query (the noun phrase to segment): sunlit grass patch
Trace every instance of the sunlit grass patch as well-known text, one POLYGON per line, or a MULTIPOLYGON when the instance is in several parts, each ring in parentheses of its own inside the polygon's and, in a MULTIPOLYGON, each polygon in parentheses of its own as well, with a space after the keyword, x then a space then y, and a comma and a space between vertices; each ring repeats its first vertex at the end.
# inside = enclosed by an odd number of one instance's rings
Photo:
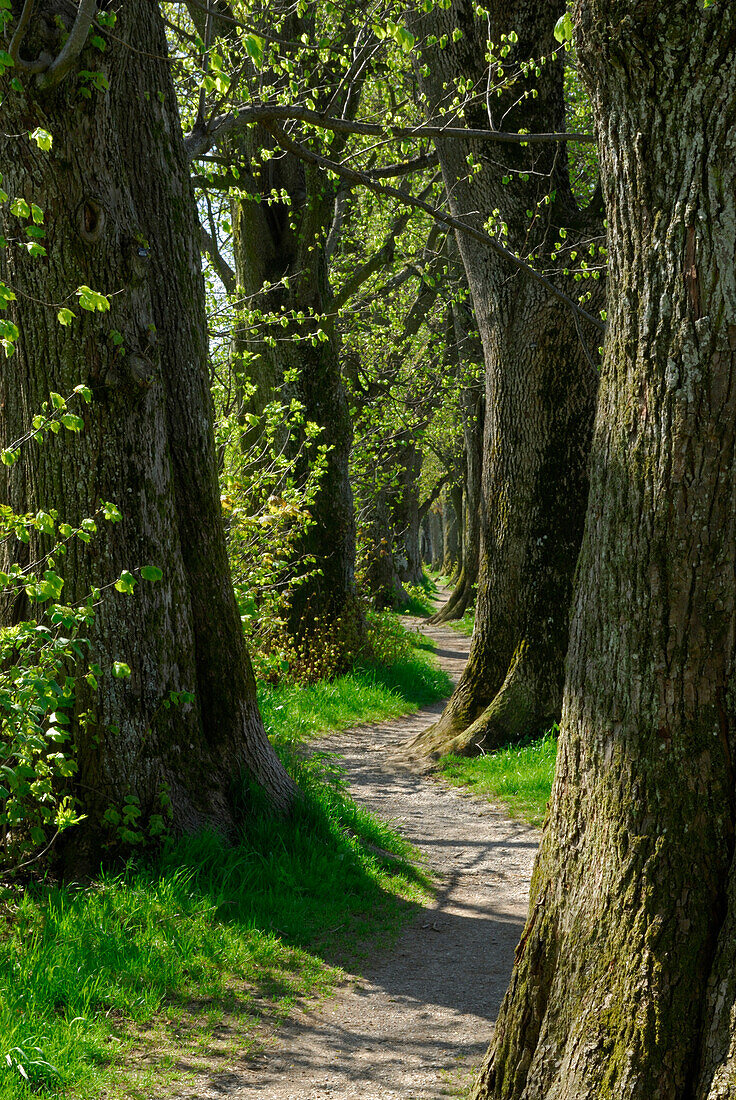
MULTIPOLYGON (((329 683, 262 689, 264 719, 282 757, 305 795, 291 821, 281 823, 267 812, 250 812, 243 832, 232 844, 209 832, 171 844, 152 860, 135 862, 86 886, 42 883, 0 890, 0 1100, 27 1100, 38 1095, 145 1100, 165 1094, 170 1084, 212 1069, 213 1050, 222 1048, 219 1026, 222 1020, 235 1058, 244 1059, 264 1043, 260 1023, 277 1024, 300 998, 327 994, 342 973, 335 962, 348 947, 391 938, 429 891, 429 879, 415 866, 415 855, 399 834, 356 805, 345 791, 339 760, 321 752, 304 757, 303 743, 317 733, 404 714, 448 694, 452 685, 431 656, 431 643, 417 635, 398 648, 399 658, 382 666, 358 669, 329 683)), ((243 796, 255 811, 259 792, 246 789, 243 796)))
POLYGON ((253 1026, 264 1013, 277 1021, 299 997, 328 992, 341 972, 333 963, 336 941, 372 936, 392 936, 412 908, 406 903, 426 897, 427 879, 413 867, 411 850, 398 834, 355 805, 342 790, 338 764, 328 756, 288 761, 306 797, 288 824, 262 814, 232 846, 213 833, 203 833, 171 846, 149 865, 131 865, 88 886, 37 885, 25 891, 6 889, 0 919, 0 1098, 18 1100, 42 1092, 92 1098, 115 1083, 114 1095, 135 1095, 136 1067, 128 1067, 127 1054, 135 1047, 137 1065, 146 1051, 164 1080, 175 1076, 182 1057, 194 1056, 225 1014, 236 1030, 239 1058, 260 1043, 253 1026))
POLYGON ((450 620, 447 625, 458 632, 469 637, 473 632, 475 621, 475 607, 467 609, 461 618, 456 620, 450 620))
POLYGON ((524 744, 505 748, 493 753, 471 758, 451 755, 442 758, 438 766, 443 774, 452 784, 466 788, 474 794, 502 803, 513 817, 518 817, 538 827, 542 824, 551 790, 557 749, 556 728, 543 737, 524 744))
POLYGON ((336 679, 309 685, 286 685, 273 688, 265 686, 259 691, 259 702, 268 732, 278 740, 305 740, 329 731, 338 731, 360 723, 372 722, 401 716, 446 697, 452 693, 452 682, 448 674, 439 668, 431 655, 432 643, 418 634, 413 642, 414 654, 386 666, 359 667, 336 679))

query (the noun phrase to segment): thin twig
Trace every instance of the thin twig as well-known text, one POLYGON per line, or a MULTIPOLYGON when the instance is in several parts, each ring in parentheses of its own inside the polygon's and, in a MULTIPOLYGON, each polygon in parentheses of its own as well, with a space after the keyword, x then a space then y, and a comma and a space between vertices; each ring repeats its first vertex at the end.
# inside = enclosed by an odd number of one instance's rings
POLYGON ((364 186, 370 190, 423 210, 433 218, 479 242, 534 281, 546 288, 550 294, 568 306, 574 314, 586 320, 602 333, 606 330, 603 322, 585 310, 571 297, 526 262, 485 233, 444 212, 407 192, 391 186, 379 183, 364 173, 346 167, 313 152, 292 139, 275 123, 264 124, 265 128, 272 134, 282 148, 293 153, 306 162, 333 172, 364 186))

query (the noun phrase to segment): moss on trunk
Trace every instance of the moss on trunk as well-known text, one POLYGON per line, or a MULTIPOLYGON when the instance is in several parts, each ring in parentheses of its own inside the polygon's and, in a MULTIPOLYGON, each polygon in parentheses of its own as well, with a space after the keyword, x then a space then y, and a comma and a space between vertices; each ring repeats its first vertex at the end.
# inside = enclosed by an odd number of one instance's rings
MULTIPOLYGON (((94 716, 74 730, 79 769, 76 789, 88 817, 85 825, 92 849, 104 841, 104 810, 136 794, 144 816, 159 812, 162 784, 171 790, 175 827, 185 830, 207 823, 227 828, 235 824, 234 789, 243 770, 262 783, 274 805, 288 810, 296 791, 268 743, 256 704, 255 687, 231 583, 220 510, 207 367, 206 325, 196 217, 161 20, 157 6, 132 0, 121 13, 104 55, 90 47, 78 63, 81 70, 101 69, 111 89, 80 98, 73 72, 55 91, 40 92, 32 76, 4 97, 5 124, 0 146, 6 186, 37 203, 45 212, 47 259, 34 259, 15 244, 2 251, 3 276, 18 293, 11 311, 21 333, 13 368, 0 378, 3 445, 23 434, 50 389, 65 394, 83 382, 94 392, 79 438, 60 435, 41 447, 26 447, 17 466, 3 472, 2 496, 18 510, 55 509, 72 523, 95 514, 102 500, 116 501, 123 515, 122 524, 104 528, 90 548, 75 542, 65 560, 66 598, 80 601, 93 586, 110 585, 123 570, 154 563, 165 572, 160 585, 139 584, 133 597, 107 591, 92 631, 92 653, 106 671, 93 698, 80 683, 76 708, 94 716), (83 312, 66 328, 57 323, 57 309, 82 284, 112 296, 109 313, 83 312), (20 136, 39 125, 55 139, 49 153, 20 136), (115 680, 109 669, 114 660, 126 661, 133 671, 129 681, 115 680), (194 694, 193 703, 170 708, 170 692, 194 694)), ((5 236, 17 237, 18 222, 3 210, 5 236)), ((35 13, 26 46, 33 50, 42 12, 35 13)), ((16 557, 18 547, 5 547, 6 556, 16 557)))
POLYGON ((609 319, 591 465, 591 493, 577 578, 556 777, 533 882, 530 909, 510 985, 474 1095, 477 1100, 711 1100, 734 1095, 733 895, 735 702, 736 564, 736 178, 736 10, 729 4, 696 11, 689 0, 580 0, 576 10, 578 55, 594 104, 609 225, 610 272, 609 319))

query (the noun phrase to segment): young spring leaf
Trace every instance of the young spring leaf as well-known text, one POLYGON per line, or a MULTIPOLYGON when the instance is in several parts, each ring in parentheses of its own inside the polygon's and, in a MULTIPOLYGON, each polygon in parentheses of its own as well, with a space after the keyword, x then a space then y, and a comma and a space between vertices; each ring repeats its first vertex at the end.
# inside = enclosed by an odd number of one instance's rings
POLYGON ((140 573, 142 578, 143 579, 150 582, 157 582, 161 580, 163 576, 163 573, 161 569, 155 566, 148 565, 141 567, 140 573))

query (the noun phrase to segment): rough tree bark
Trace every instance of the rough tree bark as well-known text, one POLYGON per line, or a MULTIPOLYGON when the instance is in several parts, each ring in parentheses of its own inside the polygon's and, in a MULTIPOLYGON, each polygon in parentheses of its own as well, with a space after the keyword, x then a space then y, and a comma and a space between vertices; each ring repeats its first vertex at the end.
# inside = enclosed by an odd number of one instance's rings
POLYGON ((736 1096, 736 869, 734 865, 736 539, 736 10, 731 3, 696 9, 688 0, 581 0, 575 12, 579 58, 595 107, 610 238, 609 320, 591 466, 591 493, 576 587, 557 773, 533 883, 528 922, 517 951, 515 968, 475 1097, 509 1100, 722 1100, 736 1096))
MULTIPOLYGON (((587 461, 597 378, 572 319, 542 287, 508 269, 503 260, 458 232, 457 236, 483 345, 486 370, 486 393, 480 571, 475 628, 468 665, 440 721, 418 740, 414 748, 431 753, 476 752, 548 727, 559 717, 573 570, 581 539, 587 489, 587 461)), ((494 78, 485 60, 488 36, 499 47, 502 35, 516 32, 518 39, 504 62, 505 71, 524 59, 548 57, 540 76, 521 76, 498 97, 478 95, 465 113, 467 124, 543 131, 564 129, 563 71, 551 29, 565 5, 538 0, 493 1, 481 19, 470 0, 455 0, 451 6, 417 18, 414 28, 420 42, 427 33, 445 36, 449 44, 422 51, 430 73, 420 78, 429 114, 446 113, 447 91, 460 78, 483 90, 494 78)), ((494 209, 507 227, 506 244, 523 255, 534 254, 547 270, 562 266, 551 257, 558 226, 586 235, 597 232, 601 212, 580 210, 571 191, 565 147, 542 145, 499 150, 468 140, 446 138, 436 142, 452 214, 479 229, 494 209), (468 174, 468 156, 481 165, 480 174, 468 174), (552 189, 555 199, 545 206, 544 195, 552 189)), ((579 293, 579 283, 568 282, 569 293, 579 293)))
POLYGON ((361 523, 364 545, 362 570, 365 580, 365 585, 373 606, 378 609, 397 609, 409 600, 399 577, 394 552, 394 536, 389 505, 390 487, 374 484, 368 491, 364 508, 368 513, 361 523))
POLYGON ((432 554, 430 563, 432 570, 441 570, 444 557, 444 533, 441 514, 436 505, 429 512, 430 529, 432 534, 432 554))
MULTIPOLYGON (((482 471, 485 398, 483 385, 479 382, 463 387, 460 398, 463 422, 464 455, 462 517, 462 558, 460 571, 448 602, 430 619, 430 623, 440 623, 461 618, 474 601, 478 577, 481 535, 480 528, 481 479, 482 471)), ((470 364, 483 358, 480 343, 472 318, 464 305, 453 304, 453 320, 458 358, 466 372, 470 372, 470 364)))
POLYGON ((267 350, 261 341, 246 373, 257 388, 256 407, 263 407, 286 378, 292 378, 286 389, 302 402, 306 419, 321 426, 320 444, 328 447, 326 467, 311 511, 313 522, 300 544, 299 551, 314 558, 318 573, 295 589, 291 596, 290 625, 295 636, 308 636, 318 620, 322 625, 342 618, 355 603, 355 564, 356 538, 353 496, 349 476, 349 461, 353 430, 340 368, 339 339, 334 323, 325 246, 334 208, 334 190, 322 171, 302 165, 289 153, 258 170, 252 161, 243 181, 258 196, 285 190, 291 202, 237 200, 233 223, 238 282, 260 308, 293 317, 306 316, 305 322, 291 321, 286 329, 273 325, 276 346, 267 350), (285 277, 289 283, 257 297, 265 282, 277 283, 285 277), (321 329, 327 339, 304 339, 321 329))
POLYGON ((399 578, 402 584, 417 585, 422 583, 422 569, 419 539, 420 534, 419 499, 419 479, 422 463, 421 453, 406 431, 393 447, 396 464, 396 487, 391 504, 395 543, 395 557, 399 578))
MULTIPOLYGON (((99 843, 100 816, 130 793, 139 796, 144 816, 158 810, 162 783, 170 788, 176 829, 189 830, 207 823, 227 828, 234 823, 233 786, 244 769, 260 782, 275 806, 288 810, 296 790, 271 749, 257 708, 255 686, 230 579, 220 508, 207 368, 207 341, 198 229, 160 13, 148 0, 132 0, 123 7, 104 54, 88 46, 65 81, 45 92, 32 75, 21 75, 22 91, 5 90, 0 155, 6 187, 44 209, 48 257, 33 259, 18 241, 22 224, 3 207, 3 232, 10 242, 1 255, 3 277, 18 294, 10 311, 21 332, 16 355, 0 380, 3 446, 22 435, 51 389, 64 394, 84 382, 94 391, 80 436, 58 435, 40 447, 25 447, 16 466, 3 472, 2 497, 17 510, 55 509, 70 523, 94 514, 103 500, 117 501, 124 520, 113 528, 105 525, 90 547, 74 542, 65 560, 66 600, 82 600, 93 586, 113 582, 122 570, 153 563, 165 571, 159 585, 139 583, 133 596, 106 592, 92 630, 92 655, 106 670, 92 699, 80 684, 76 710, 92 709, 95 721, 74 730, 79 767, 76 788, 84 807, 88 837, 99 843), (110 313, 88 313, 77 308, 74 290, 83 285, 112 295, 110 313), (111 87, 86 99, 79 96, 76 70, 102 71, 111 87), (53 133, 53 150, 45 153, 24 135, 38 126, 53 133), (67 328, 55 319, 59 303, 70 303, 79 317, 67 328), (125 660, 133 669, 130 680, 114 680, 109 671, 114 660, 125 660), (195 693, 193 705, 166 708, 171 691, 195 693)), ((61 47, 57 4, 37 5, 21 54, 31 57, 61 47)), ((29 560, 42 546, 28 547, 29 560)))
MULTIPOLYGON (((457 493, 446 489, 442 498, 442 514, 444 553, 442 569, 444 575, 451 576, 458 565, 460 549, 458 514, 456 508, 457 493)), ((462 496, 460 502, 460 515, 462 515, 462 496)))

